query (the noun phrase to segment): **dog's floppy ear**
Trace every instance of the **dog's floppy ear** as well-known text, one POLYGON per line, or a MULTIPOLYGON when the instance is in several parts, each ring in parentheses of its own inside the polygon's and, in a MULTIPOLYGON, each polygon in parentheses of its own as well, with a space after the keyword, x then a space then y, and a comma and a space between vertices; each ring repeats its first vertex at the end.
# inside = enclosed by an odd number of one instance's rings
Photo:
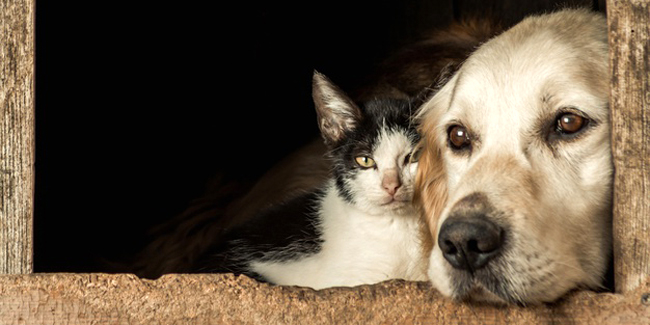
POLYGON ((447 200, 447 192, 445 170, 441 160, 440 151, 436 142, 432 142, 424 136, 419 144, 420 148, 420 156, 418 164, 418 170, 416 178, 416 188, 414 196, 414 201, 425 221, 430 232, 431 244, 431 249, 437 240, 437 224, 441 213, 447 200))
POLYGON ((429 232, 426 237, 432 242, 424 242, 432 249, 437 241, 437 228, 438 220, 447 201, 447 181, 445 168, 442 160, 441 143, 438 127, 441 113, 445 109, 444 105, 447 103, 451 86, 445 86, 421 107, 416 116, 418 125, 418 131, 422 136, 418 145, 420 152, 417 175, 416 174, 414 201, 425 221, 429 232))
POLYGON ((357 105, 337 86, 330 81, 326 76, 314 70, 312 88, 312 94, 317 114, 319 127, 326 144, 330 146, 339 141, 343 136, 346 130, 350 130, 354 129, 362 117, 361 111, 357 105))

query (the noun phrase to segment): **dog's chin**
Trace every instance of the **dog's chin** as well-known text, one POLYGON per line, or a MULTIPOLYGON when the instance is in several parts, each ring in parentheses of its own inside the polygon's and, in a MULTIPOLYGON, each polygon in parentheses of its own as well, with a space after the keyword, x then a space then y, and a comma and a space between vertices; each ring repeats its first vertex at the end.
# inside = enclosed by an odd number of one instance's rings
POLYGON ((480 285, 475 285, 472 289, 464 295, 456 297, 455 299, 467 302, 474 303, 486 303, 498 305, 507 305, 508 301, 505 300, 499 296, 488 290, 484 286, 480 285))
POLYGON ((577 283, 562 283, 557 286, 565 288, 553 288, 559 290, 547 290, 543 288, 529 288, 526 290, 518 290, 512 287, 511 279, 500 276, 471 275, 467 273, 451 271, 456 273, 447 278, 448 286, 446 292, 442 290, 444 294, 457 301, 482 303, 486 303, 500 305, 509 305, 513 304, 522 306, 539 304, 552 302, 556 300, 566 293, 571 288, 580 287, 577 283))
POLYGON ((439 282, 447 282, 446 289, 441 291, 452 299, 457 301, 481 303, 500 304, 504 304, 517 303, 516 299, 506 291, 505 287, 499 286, 503 279, 487 279, 483 276, 478 276, 465 272, 458 271, 451 269, 445 281, 439 282))
POLYGON ((552 285, 539 279, 534 280, 534 275, 525 273, 509 274, 503 270, 503 265, 495 267, 488 266, 472 273, 455 269, 448 264, 434 259, 429 270, 429 277, 434 287, 444 295, 458 301, 495 304, 500 305, 504 304, 525 305, 532 305, 555 301, 572 288, 579 287, 578 283, 571 279, 560 279, 552 285))
POLYGON ((464 280, 458 281, 451 292, 451 296, 454 300, 466 302, 479 303, 486 303, 500 305, 505 305, 514 303, 519 304, 521 303, 510 294, 503 288, 495 288, 494 283, 486 283, 478 278, 470 276, 466 276, 464 280))

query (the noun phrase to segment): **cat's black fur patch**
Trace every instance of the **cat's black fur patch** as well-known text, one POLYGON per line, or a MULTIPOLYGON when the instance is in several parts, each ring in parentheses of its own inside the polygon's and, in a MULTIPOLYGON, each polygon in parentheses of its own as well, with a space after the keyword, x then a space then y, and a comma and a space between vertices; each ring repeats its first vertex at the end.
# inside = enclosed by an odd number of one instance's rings
POLYGON ((259 280, 263 280, 260 275, 250 272, 248 265, 251 260, 266 261, 270 260, 281 261, 288 261, 299 257, 317 253, 321 248, 322 243, 321 234, 315 209, 316 203, 322 192, 318 191, 297 197, 284 204, 279 205, 259 215, 227 233, 225 237, 206 251, 195 266, 195 271, 202 272, 245 274, 259 280))

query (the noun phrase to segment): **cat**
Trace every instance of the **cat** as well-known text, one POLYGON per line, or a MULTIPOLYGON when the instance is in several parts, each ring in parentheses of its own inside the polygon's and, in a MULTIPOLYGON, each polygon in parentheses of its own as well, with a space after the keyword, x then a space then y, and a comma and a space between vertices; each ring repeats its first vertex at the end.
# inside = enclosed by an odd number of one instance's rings
POLYGON ((423 225, 412 203, 414 177, 418 166, 414 148, 420 138, 410 120, 423 95, 410 100, 398 99, 374 99, 358 105, 324 75, 315 71, 313 77, 313 96, 322 137, 328 148, 332 168, 331 175, 323 186, 264 212, 226 234, 224 240, 206 251, 195 267, 196 272, 230 272, 247 275, 262 281, 280 285, 296 285, 318 289, 335 286, 351 286, 375 283, 394 278, 426 281, 427 258, 421 241, 423 225))

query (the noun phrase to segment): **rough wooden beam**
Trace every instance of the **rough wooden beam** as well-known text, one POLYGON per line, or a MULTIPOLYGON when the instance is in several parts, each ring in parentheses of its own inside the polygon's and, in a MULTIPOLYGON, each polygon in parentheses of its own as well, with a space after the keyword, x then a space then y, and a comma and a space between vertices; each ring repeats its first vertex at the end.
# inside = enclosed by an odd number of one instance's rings
POLYGON ((0 5, 0 213, 0 273, 19 274, 32 272, 32 228, 33 206, 32 202, 34 185, 33 173, 34 161, 34 0, 1 0, 0 5))
POLYGON ((650 273, 650 57, 650 0, 634 0, 632 1, 607 1, 609 33, 611 80, 611 95, 612 148, 615 170, 613 212, 613 248, 615 263, 615 285, 617 293, 625 293, 635 289, 650 273))
POLYGON ((275 287, 256 282, 248 278, 229 275, 168 275, 156 280, 142 280, 130 275, 82 274, 44 274, 40 275, 12 275, 0 276, 0 324, 86 324, 91 323, 114 324, 415 324, 605 324, 650 324, 650 303, 646 296, 650 289, 650 284, 647 280, 642 287, 628 295, 600 294, 589 292, 576 292, 557 304, 528 307, 497 307, 478 304, 459 304, 443 298, 425 282, 407 282, 395 280, 374 285, 354 288, 335 288, 318 291, 294 287, 275 287))

